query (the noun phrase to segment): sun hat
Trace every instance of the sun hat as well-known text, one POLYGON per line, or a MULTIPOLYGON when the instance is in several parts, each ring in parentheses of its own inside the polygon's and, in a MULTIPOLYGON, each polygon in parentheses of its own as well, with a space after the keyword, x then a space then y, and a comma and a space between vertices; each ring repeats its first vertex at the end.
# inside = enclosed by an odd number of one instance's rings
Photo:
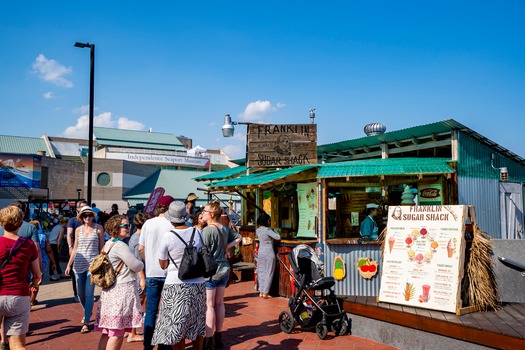
POLYGON ((90 214, 94 216, 96 216, 96 215, 93 211, 91 207, 86 205, 81 208, 77 216, 78 219, 81 220, 81 217, 85 214, 90 214))
POLYGON ((370 203, 366 205, 366 209, 376 209, 380 206, 379 205, 374 203, 370 203))
POLYGON ((200 198, 193 193, 191 193, 188 195, 186 200, 188 201, 192 201, 197 199, 200 198))
POLYGON ((157 201, 157 205, 168 206, 175 200, 172 196, 166 195, 168 196, 163 196, 157 201))
POLYGON ((179 201, 173 201, 169 206, 169 207, 168 211, 164 213, 164 217, 168 220, 173 223, 177 223, 181 224, 186 222, 187 215, 186 206, 183 202, 179 201))

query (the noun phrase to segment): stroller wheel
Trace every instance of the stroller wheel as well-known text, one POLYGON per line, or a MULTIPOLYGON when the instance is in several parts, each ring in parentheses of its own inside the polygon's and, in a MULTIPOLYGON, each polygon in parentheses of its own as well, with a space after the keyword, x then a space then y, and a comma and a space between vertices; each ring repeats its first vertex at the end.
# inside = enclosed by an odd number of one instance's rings
POLYGON ((346 334, 348 330, 348 325, 349 327, 348 321, 344 318, 338 318, 334 320, 333 320, 331 328, 335 335, 337 336, 346 334))
POLYGON ((328 329, 326 325, 321 322, 318 322, 316 325, 315 330, 316 328, 316 334, 318 335, 319 339, 323 340, 327 337, 328 331, 328 329))
POLYGON ((281 329, 283 332, 288 334, 293 330, 295 323, 294 319, 290 311, 283 311, 279 316, 279 325, 281 329))

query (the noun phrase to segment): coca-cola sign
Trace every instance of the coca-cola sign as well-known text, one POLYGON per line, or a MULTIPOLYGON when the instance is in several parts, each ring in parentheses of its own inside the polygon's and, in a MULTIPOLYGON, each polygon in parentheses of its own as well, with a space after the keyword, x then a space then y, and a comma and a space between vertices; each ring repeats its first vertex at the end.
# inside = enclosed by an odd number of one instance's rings
POLYGON ((440 189, 434 188, 424 188, 420 190, 420 197, 430 199, 437 198, 441 196, 440 193, 440 189))

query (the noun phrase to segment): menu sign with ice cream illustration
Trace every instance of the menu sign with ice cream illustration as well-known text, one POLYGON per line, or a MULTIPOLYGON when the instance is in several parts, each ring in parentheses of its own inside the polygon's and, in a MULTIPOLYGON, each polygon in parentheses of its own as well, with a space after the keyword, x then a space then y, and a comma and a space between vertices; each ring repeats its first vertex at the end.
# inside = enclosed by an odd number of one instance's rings
POLYGON ((316 183, 299 183, 297 186, 298 208, 299 216, 299 221, 297 237, 315 238, 317 237, 315 223, 316 223, 317 203, 316 183))
POLYGON ((455 312, 460 306, 460 288, 463 275, 463 267, 465 243, 464 236, 465 222, 468 206, 431 205, 425 206, 419 206, 393 206, 389 207, 387 230, 385 239, 379 301, 450 312, 455 312))

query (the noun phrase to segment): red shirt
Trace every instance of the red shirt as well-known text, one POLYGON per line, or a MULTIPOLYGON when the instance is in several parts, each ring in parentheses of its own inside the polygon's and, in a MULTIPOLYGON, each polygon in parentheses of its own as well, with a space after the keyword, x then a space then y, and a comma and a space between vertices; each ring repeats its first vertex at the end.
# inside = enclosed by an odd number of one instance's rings
MULTIPOLYGON (((11 258, 11 259, 0 272, 0 295, 7 295, 30 296, 29 285, 27 275, 31 261, 38 259, 38 251, 33 241, 27 240, 11 258)), ((0 265, 8 256, 11 248, 15 243, 17 241, 4 237, 0 237, 0 265)))

